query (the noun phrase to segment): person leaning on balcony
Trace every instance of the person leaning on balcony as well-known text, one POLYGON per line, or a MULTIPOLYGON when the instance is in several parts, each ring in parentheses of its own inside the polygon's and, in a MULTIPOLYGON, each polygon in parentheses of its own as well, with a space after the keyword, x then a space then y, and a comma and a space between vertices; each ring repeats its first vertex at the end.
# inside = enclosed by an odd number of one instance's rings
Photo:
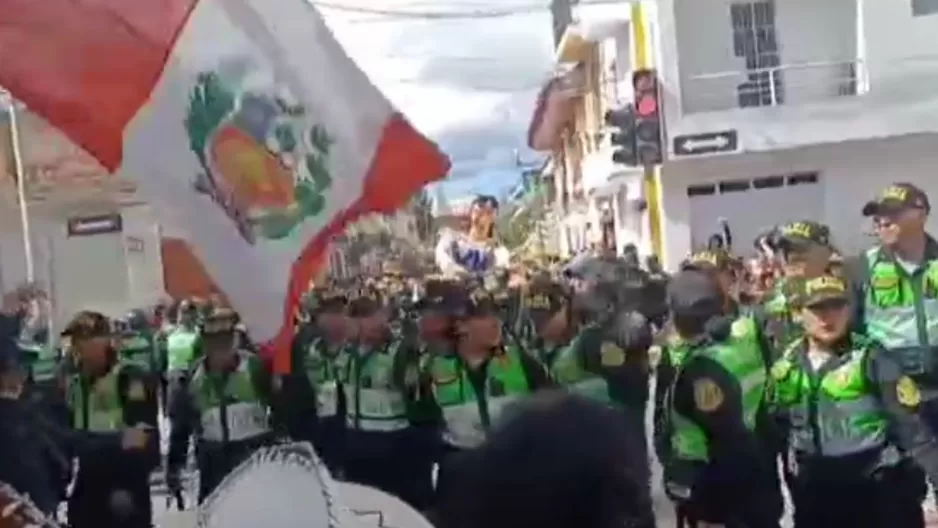
MULTIPOLYGON (((918 413, 928 426, 932 435, 938 434, 938 377, 938 242, 926 232, 925 226, 930 210, 929 198, 921 189, 909 183, 894 183, 863 207, 862 215, 872 218, 879 244, 867 250, 847 272, 852 281, 855 300, 855 325, 883 346, 885 353, 894 358, 905 374, 921 387, 923 404, 918 407, 918 413)), ((932 442, 929 449, 935 449, 932 442)))

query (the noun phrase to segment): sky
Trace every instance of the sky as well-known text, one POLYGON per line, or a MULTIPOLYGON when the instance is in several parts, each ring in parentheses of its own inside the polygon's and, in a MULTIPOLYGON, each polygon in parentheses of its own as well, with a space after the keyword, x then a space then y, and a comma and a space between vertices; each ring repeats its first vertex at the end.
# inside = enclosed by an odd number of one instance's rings
POLYGON ((553 66, 553 54, 549 0, 310 0, 323 14, 339 41, 377 87, 424 133, 437 142, 453 161, 453 168, 442 189, 447 198, 476 194, 503 194, 518 182, 520 173, 516 166, 516 151, 524 163, 533 164, 544 157, 527 149, 526 132, 539 90, 550 77, 553 66), (429 13, 469 13, 500 11, 521 7, 527 12, 506 17, 449 19, 413 18, 356 12, 360 9, 429 13))

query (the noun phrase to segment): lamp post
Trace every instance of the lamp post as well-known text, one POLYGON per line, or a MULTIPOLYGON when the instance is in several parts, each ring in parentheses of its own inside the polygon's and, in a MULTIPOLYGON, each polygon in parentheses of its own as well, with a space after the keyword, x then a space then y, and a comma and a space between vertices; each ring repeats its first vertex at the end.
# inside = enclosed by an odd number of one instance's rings
POLYGON ((16 102, 9 93, 4 90, 0 89, 0 105, 6 109, 9 116, 9 123, 12 153, 13 157, 21 223, 26 271, 26 280, 32 283, 35 279, 35 273, 31 237, 30 223, 25 188, 25 172, 18 123, 18 111, 16 102))

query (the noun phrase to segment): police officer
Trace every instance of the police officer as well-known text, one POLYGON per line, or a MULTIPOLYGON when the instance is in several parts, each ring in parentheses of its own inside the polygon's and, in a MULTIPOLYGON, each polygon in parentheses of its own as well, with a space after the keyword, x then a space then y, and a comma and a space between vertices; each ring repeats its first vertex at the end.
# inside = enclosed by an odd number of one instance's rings
POLYGON ((365 287, 349 303, 349 316, 353 319, 356 330, 355 340, 338 359, 345 404, 346 447, 344 467, 347 480, 377 487, 398 496, 407 494, 412 486, 408 456, 415 447, 412 443, 414 437, 408 413, 406 390, 400 383, 408 377, 405 371, 411 370, 410 383, 417 385, 417 364, 407 365, 416 356, 411 348, 415 343, 397 338, 389 329, 389 310, 380 292, 365 287))
POLYGON ((429 508, 433 497, 433 467, 438 457, 436 451, 439 447, 438 411, 427 383, 414 384, 412 368, 416 367, 418 373, 426 371, 426 366, 436 357, 453 355, 454 318, 460 311, 459 285, 440 276, 428 276, 424 282, 421 295, 413 305, 416 312, 416 345, 413 356, 405 360, 405 368, 398 372, 404 376, 398 379, 398 385, 404 387, 408 406, 408 413, 414 437, 412 442, 413 448, 409 463, 413 476, 414 485, 408 501, 418 509, 425 510, 429 508))
POLYGON ((795 525, 802 528, 837 526, 865 527, 896 526, 924 526, 921 504, 925 488, 923 474, 914 462, 919 462, 932 477, 938 476, 938 441, 916 414, 923 397, 916 382, 902 373, 900 364, 869 339, 849 332, 850 318, 848 287, 843 279, 828 275, 809 280, 804 284, 803 323, 805 336, 792 344, 772 369, 776 411, 786 426, 791 453, 789 457, 790 487, 795 508, 795 525))
POLYGON ((186 372, 194 361, 201 356, 199 334, 200 315, 197 305, 187 300, 179 304, 177 324, 168 334, 166 340, 167 370, 171 380, 174 373, 186 372))
POLYGON ((875 199, 867 203, 862 210, 863 215, 872 218, 879 244, 865 252, 848 272, 856 305, 855 322, 873 339, 882 344, 886 352, 902 365, 905 373, 921 386, 924 396, 920 414, 933 431, 938 431, 938 404, 933 396, 938 388, 938 372, 935 367, 938 350, 938 331, 933 330, 938 320, 938 243, 924 229, 930 210, 930 201, 922 190, 908 183, 897 183, 888 187, 875 199))
POLYGON ((766 459, 757 430, 757 418, 764 405, 768 367, 751 328, 752 320, 725 315, 725 297, 712 277, 697 271, 682 271, 673 278, 669 287, 669 297, 674 329, 686 349, 686 356, 671 385, 667 420, 670 454, 663 459, 665 489, 676 505, 679 519, 687 526, 708 523, 749 527, 778 526, 777 489, 773 475, 776 467, 766 459))
POLYGON ((32 402, 22 397, 27 381, 25 359, 11 336, 0 336, 0 435, 0 482, 7 483, 29 498, 46 516, 53 517, 62 498, 61 479, 67 472, 71 463, 67 453, 78 451, 89 451, 95 449, 140 449, 147 445, 149 433, 146 428, 125 429, 121 434, 73 432, 57 423, 47 420, 42 412, 37 410, 32 402))
POLYGON ((200 332, 201 321, 197 306, 189 300, 184 300, 178 305, 176 322, 165 336, 165 346, 161 347, 161 369, 163 376, 163 408, 173 407, 173 403, 169 399, 170 394, 182 394, 180 387, 186 383, 191 367, 196 360, 203 357, 203 353, 200 332))
POLYGON ((343 377, 338 362, 339 357, 351 337, 351 324, 346 312, 348 298, 345 293, 333 287, 315 288, 308 296, 306 309, 310 315, 310 321, 302 326, 292 342, 292 373, 283 377, 282 391, 285 410, 284 420, 292 438, 311 442, 334 475, 342 475, 345 425, 345 402, 341 381, 343 377))
POLYGON ((772 342, 776 359, 787 346, 801 335, 802 329, 800 322, 800 306, 797 298, 798 288, 797 284, 804 280, 821 276, 827 273, 833 251, 831 244, 829 227, 816 222, 804 220, 789 223, 780 227, 775 237, 774 245, 782 261, 783 279, 777 282, 773 292, 767 298, 762 307, 767 323, 767 333, 772 342))
POLYGON ((506 406, 535 391, 549 385, 549 380, 543 365, 517 345, 506 345, 503 338, 501 321, 497 318, 498 308, 490 293, 478 288, 466 288, 454 293, 453 303, 459 307, 459 313, 454 315, 454 339, 451 353, 431 356, 425 364, 424 381, 427 385, 426 394, 431 396, 441 418, 441 459, 437 487, 438 491, 446 486, 446 463, 449 453, 475 448, 483 442, 490 428, 500 417, 506 406))
POLYGON ((113 447, 81 449, 76 453, 79 466, 68 505, 68 518, 71 526, 80 528, 87 526, 116 526, 148 528, 152 525, 149 474, 159 463, 160 456, 157 423, 157 391, 147 372, 132 364, 122 363, 114 346, 111 327, 108 319, 101 313, 86 311, 78 313, 62 334, 70 338, 77 371, 64 382, 72 427, 81 431, 115 433, 126 427, 140 426, 151 430, 146 447, 138 452, 125 452, 113 447))
POLYGON ((269 374, 255 355, 234 347, 237 318, 229 314, 216 313, 204 320, 201 331, 205 356, 194 364, 187 383, 176 385, 170 399, 169 416, 171 427, 167 467, 167 482, 171 490, 179 490, 179 471, 186 462, 190 437, 195 437, 198 468, 200 472, 199 502, 203 501, 229 472, 250 456, 256 449, 273 441, 275 435, 270 418, 271 387, 269 374))
POLYGON ((128 313, 123 320, 123 325, 120 340, 120 353, 122 360, 135 364, 149 372, 158 372, 158 367, 155 340, 145 313, 141 310, 137 309, 128 313))

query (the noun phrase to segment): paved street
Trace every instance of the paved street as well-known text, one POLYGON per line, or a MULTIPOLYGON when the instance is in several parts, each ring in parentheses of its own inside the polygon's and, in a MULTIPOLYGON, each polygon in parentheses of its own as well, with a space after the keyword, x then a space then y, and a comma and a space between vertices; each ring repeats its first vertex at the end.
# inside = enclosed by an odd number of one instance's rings
MULTIPOLYGON (((155 525, 160 528, 188 528, 194 526, 194 521, 191 512, 181 514, 175 511, 175 506, 167 503, 167 491, 161 474, 155 474, 153 481, 153 490, 152 494, 155 520, 155 525)), ((675 528, 676 520, 670 502, 664 493, 661 484, 661 467, 653 456, 653 496, 659 528, 675 528)), ((933 506, 933 501, 927 499, 925 506, 928 517, 928 526, 932 528, 938 528, 938 517, 933 506)), ((183 476, 187 490, 187 500, 190 506, 194 499, 194 476, 190 473, 183 476)), ((791 527, 791 508, 787 505, 783 527, 791 527)), ((651 418, 653 414, 649 409, 647 427, 649 437, 651 430, 651 418)))
MULTIPOLYGON (((167 491, 161 475, 155 475, 153 483, 153 498, 156 526, 163 528, 181 528, 189 526, 191 522, 191 516, 181 515, 175 512, 174 506, 167 507, 167 491)), ((659 528, 669 528, 674 526, 676 522, 670 502, 663 492, 661 485, 661 469, 655 458, 653 464, 653 478, 654 500, 656 510, 659 521, 659 528)), ((189 503, 194 495, 192 485, 192 479, 191 474, 188 479, 189 483, 189 503)), ((649 409, 647 426, 649 437, 651 429, 651 418, 653 414, 649 409)))

